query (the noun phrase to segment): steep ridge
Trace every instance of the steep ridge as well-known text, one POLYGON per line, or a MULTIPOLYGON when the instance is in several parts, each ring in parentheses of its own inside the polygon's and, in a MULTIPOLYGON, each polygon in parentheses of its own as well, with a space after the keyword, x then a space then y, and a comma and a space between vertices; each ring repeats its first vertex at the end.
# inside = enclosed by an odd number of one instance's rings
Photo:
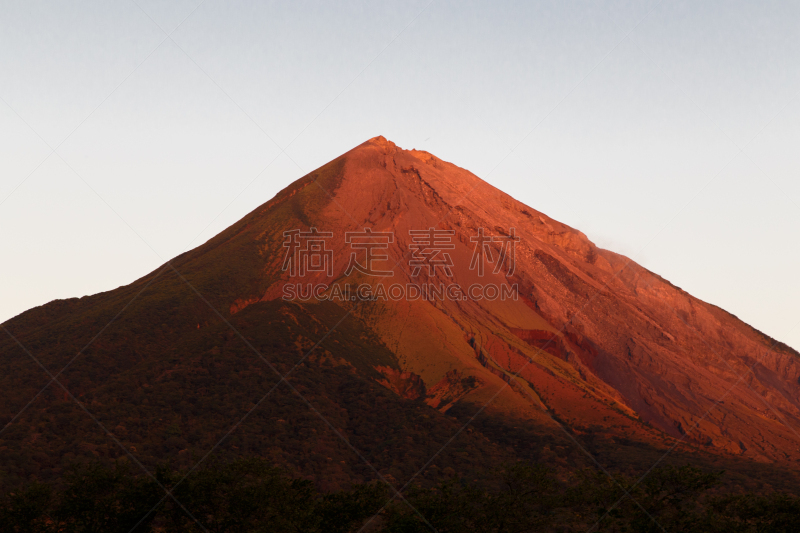
POLYGON ((128 286, 89 297, 52 302, 19 315, 2 326, 16 338, 0 337, 0 388, 7 392, 0 403, 0 445, 5 482, 58 473, 70 461, 84 456, 119 457, 121 445, 151 466, 166 459, 187 465, 210 449, 239 419, 243 420, 222 448, 265 455, 333 488, 375 476, 340 437, 344 437, 384 475, 404 484, 455 434, 457 438, 432 467, 472 473, 517 457, 548 457, 579 439, 601 434, 621 450, 632 441, 648 447, 792 464, 800 458, 800 407, 798 354, 714 306, 701 301, 622 256, 597 248, 585 235, 517 201, 467 171, 423 151, 403 150, 377 136, 307 175, 215 237, 128 286), (70 393, 53 384, 37 396, 49 379, 28 352, 60 379, 70 393), (502 430, 456 432, 473 415, 477 424, 502 430), (109 432, 101 431, 68 395, 73 394, 109 432), (532 428, 509 449, 506 435, 532 428), (292 375, 280 384, 275 371, 292 375), (310 404, 333 426, 314 416, 310 404), (262 405, 258 399, 274 388, 262 405))

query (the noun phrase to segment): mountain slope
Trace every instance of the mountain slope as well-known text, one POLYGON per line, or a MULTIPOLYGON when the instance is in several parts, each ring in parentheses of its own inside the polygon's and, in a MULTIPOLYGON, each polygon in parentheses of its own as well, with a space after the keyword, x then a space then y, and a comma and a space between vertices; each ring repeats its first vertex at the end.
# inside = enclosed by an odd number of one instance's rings
POLYGON ((677 445, 679 451, 786 463, 800 459, 800 438, 792 429, 800 420, 798 354, 710 304, 704 303, 622 256, 597 248, 584 235, 511 198, 470 173, 425 152, 402 150, 378 136, 306 176, 214 238, 128 286, 89 297, 49 303, 6 322, 0 344, 1 423, 0 446, 6 480, 57 474, 69 461, 88 456, 118 457, 123 447, 149 466, 166 459, 189 465, 232 429, 222 448, 269 456, 333 487, 376 476, 369 466, 404 484, 454 435, 458 435, 421 475, 447 470, 473 473, 521 456, 552 460, 569 455, 573 464, 590 464, 571 439, 586 443, 599 434, 614 446, 590 450, 609 459, 630 443, 655 451, 677 445), (374 297, 380 286, 458 286, 455 297, 337 299, 333 286, 364 285, 374 297), (312 228, 332 236, 316 238, 331 266, 292 275, 291 231, 310 233, 312 228), (380 240, 362 236, 366 228, 391 235, 371 266, 382 275, 347 270, 352 261, 365 266, 367 249, 353 244, 380 240), (473 262, 480 229, 497 239, 488 243, 484 276, 473 262), (70 393, 53 384, 14 419, 49 380, 32 355, 55 375, 69 363, 59 378, 70 393), (427 229, 435 228, 446 249, 418 246, 427 229), (492 298, 487 286, 516 290, 517 298, 492 298), (515 235, 513 269, 510 248, 495 272, 504 244, 515 235), (112 435, 106 434, 69 395, 73 394, 112 435), (462 423, 475 417, 476 430, 458 431, 462 423), (322 299, 303 297, 309 283, 322 299), (462 292, 473 285, 480 290, 473 297, 462 292), (347 232, 362 232, 347 243, 347 232), (278 374, 291 376, 280 384, 278 374))
MULTIPOLYGON (((369 227, 374 231, 393 231, 397 240, 390 246, 388 265, 407 256, 412 243, 408 231, 433 227, 454 231, 453 279, 438 273, 434 280, 456 282, 465 288, 474 282, 517 285, 521 298, 515 302, 464 301, 371 303, 359 310, 399 358, 404 369, 418 374, 432 387, 452 368, 473 372, 489 385, 498 367, 524 380, 556 415, 579 426, 629 424, 627 417, 633 415, 677 439, 683 437, 718 450, 760 459, 796 459, 798 455, 798 401, 798 354, 721 310, 695 298, 624 257, 595 247, 584 235, 511 198, 466 171, 424 152, 401 150, 384 138, 376 138, 343 156, 343 178, 337 183, 333 199, 315 219, 320 227, 338 233, 369 227), (515 270, 510 276, 487 274, 480 280, 469 268, 474 246, 470 240, 482 227, 498 235, 514 227, 518 238, 515 270)), ((344 247, 335 249, 334 277, 343 270, 349 254, 344 247)), ((391 282, 413 281, 402 259, 391 282)), ((492 395, 478 389, 465 397, 479 404, 492 395)), ((261 298, 272 298, 279 292, 274 285, 261 298)), ((539 402, 517 394, 535 408, 539 402)), ((630 426, 626 431, 642 432, 641 428, 630 426)), ((534 417, 535 410, 519 408, 534 417)))

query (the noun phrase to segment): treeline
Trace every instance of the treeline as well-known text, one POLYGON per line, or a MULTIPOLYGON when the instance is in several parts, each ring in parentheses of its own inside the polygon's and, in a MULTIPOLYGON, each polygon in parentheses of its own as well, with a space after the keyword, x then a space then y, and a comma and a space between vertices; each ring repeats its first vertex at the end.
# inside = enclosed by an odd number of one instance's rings
POLYGON ((661 468, 650 472, 641 483, 624 477, 613 480, 603 473, 584 471, 564 480, 542 465, 520 462, 499 473, 497 483, 488 488, 453 477, 432 488, 412 488, 401 499, 382 483, 360 484, 342 492, 320 493, 309 480, 292 478, 260 458, 216 461, 189 473, 161 466, 153 476, 134 475, 126 462, 110 466, 92 464, 75 467, 57 487, 34 482, 3 496, 0 506, 0 531, 20 533, 118 533, 210 531, 216 533, 273 532, 381 532, 404 533, 434 531, 504 533, 589 531, 636 532, 800 532, 800 499, 779 492, 766 495, 719 493, 721 472, 707 472, 691 466, 661 468))

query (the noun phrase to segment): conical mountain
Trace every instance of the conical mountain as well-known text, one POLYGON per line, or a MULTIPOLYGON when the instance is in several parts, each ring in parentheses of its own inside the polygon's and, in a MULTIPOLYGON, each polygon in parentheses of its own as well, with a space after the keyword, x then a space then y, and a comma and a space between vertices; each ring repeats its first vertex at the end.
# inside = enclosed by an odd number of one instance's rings
POLYGON ((520 457, 571 463, 644 461, 676 445, 676 453, 787 464, 800 458, 800 396, 798 354, 713 305, 701 301, 626 258, 595 246, 585 235, 515 200, 467 171, 423 151, 404 150, 377 136, 304 177, 213 239, 129 285, 94 296, 48 303, 5 322, 0 347, 2 401, 0 442, 14 457, 1 466, 14 479, 58 474, 71 459, 132 455, 148 466, 167 459, 188 464, 211 449, 268 456, 332 488, 380 474, 401 483, 449 469, 472 473, 520 457))

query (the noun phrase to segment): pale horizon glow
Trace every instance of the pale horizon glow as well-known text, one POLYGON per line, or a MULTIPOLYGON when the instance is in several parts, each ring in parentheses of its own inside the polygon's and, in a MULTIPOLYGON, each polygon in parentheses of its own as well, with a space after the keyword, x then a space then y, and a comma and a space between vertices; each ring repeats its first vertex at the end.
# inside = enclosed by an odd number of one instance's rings
POLYGON ((722 308, 774 338, 800 350, 800 249, 800 161, 795 155, 800 134, 800 3, 547 2, 451 3, 446 1, 299 3, 129 0, 111 3, 96 0, 78 5, 6 1, 0 14, 0 322, 53 300, 98 293, 131 283, 173 257, 210 239, 298 178, 370 138, 381 134, 401 147, 426 150, 468 170, 526 204, 585 233, 595 244, 629 257, 697 297, 722 308))

